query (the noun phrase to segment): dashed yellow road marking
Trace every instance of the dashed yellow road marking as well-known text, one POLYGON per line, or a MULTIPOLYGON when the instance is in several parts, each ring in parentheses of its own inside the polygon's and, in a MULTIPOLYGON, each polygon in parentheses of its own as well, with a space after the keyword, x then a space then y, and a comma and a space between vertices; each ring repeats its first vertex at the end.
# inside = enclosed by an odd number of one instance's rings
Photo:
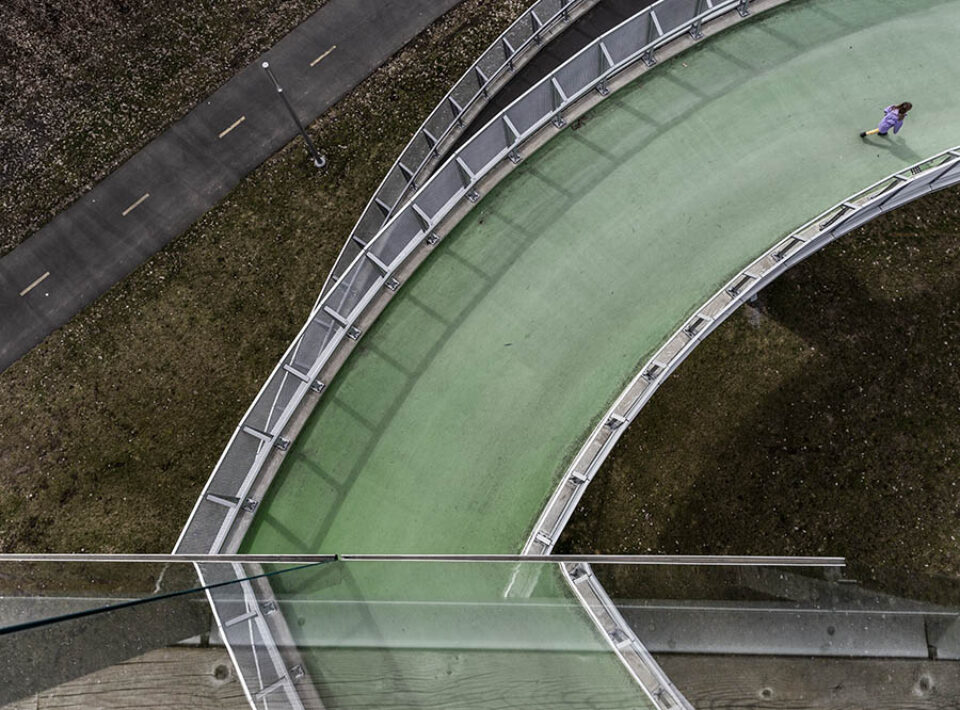
POLYGON ((19 295, 24 296, 43 281, 50 275, 49 270, 42 275, 21 291, 19 295))
POLYGON ((146 193, 142 196, 122 212, 122 216, 126 216, 132 211, 149 197, 149 193, 146 193))
POLYGON ((229 133, 239 125, 245 120, 245 115, 243 115, 228 127, 219 133, 218 138, 221 139, 229 133))
POLYGON ((333 51, 336 49, 336 45, 333 45, 327 50, 311 62, 310 65, 312 67, 316 65, 333 51))

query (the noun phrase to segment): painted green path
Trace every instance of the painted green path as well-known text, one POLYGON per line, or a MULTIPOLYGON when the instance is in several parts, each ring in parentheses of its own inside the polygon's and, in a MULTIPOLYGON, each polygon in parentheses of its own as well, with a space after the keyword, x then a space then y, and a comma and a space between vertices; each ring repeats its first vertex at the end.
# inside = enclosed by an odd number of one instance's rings
MULTIPOLYGON (((746 262, 822 209, 904 165, 960 143, 960 99, 952 89, 960 72, 955 29, 960 26, 960 0, 799 0, 736 28, 663 65, 601 104, 578 131, 566 130, 492 191, 403 288, 332 385, 285 461, 244 543, 250 552, 517 552, 579 442, 644 359, 701 303, 746 262), (900 136, 860 141, 858 131, 875 126, 884 105, 909 99, 916 106, 900 136)), ((611 656, 595 663, 598 674, 618 675, 611 656)))

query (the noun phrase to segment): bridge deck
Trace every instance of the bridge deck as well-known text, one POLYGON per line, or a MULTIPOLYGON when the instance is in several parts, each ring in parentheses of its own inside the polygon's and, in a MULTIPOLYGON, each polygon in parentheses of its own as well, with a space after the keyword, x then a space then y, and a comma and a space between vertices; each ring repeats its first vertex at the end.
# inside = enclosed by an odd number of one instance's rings
MULTIPOLYGON (((250 552, 505 552, 518 551, 570 455, 637 366, 708 296, 743 264, 818 211, 886 174, 958 142, 955 78, 960 72, 954 29, 960 25, 960 0, 798 0, 669 61, 601 104, 578 130, 566 130, 492 191, 402 289, 331 386, 285 461, 243 545, 250 552), (857 132, 875 125, 883 106, 906 99, 916 106, 899 136, 861 140, 857 132)), ((601 653, 592 671, 626 685, 626 675, 601 653)), ((372 591, 387 581, 365 580, 372 591)), ((533 695, 520 705, 536 707, 533 695)))

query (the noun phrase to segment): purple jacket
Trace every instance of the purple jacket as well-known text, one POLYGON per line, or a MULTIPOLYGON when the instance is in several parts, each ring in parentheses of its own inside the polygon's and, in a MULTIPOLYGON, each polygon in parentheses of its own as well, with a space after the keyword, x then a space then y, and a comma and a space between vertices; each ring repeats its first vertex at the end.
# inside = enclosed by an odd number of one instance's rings
POLYGON ((892 105, 884 108, 884 116, 878 125, 878 128, 881 133, 887 133, 892 127, 896 135, 903 124, 903 120, 899 116, 899 112, 896 106, 892 105))

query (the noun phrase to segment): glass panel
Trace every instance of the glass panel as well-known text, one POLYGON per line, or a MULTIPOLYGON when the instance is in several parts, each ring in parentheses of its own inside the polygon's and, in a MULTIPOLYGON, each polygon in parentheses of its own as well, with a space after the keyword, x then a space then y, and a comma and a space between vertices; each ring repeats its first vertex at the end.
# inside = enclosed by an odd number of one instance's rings
POLYGON ((91 561, 26 563, 0 561, 0 707, 22 709, 72 703, 79 707, 248 707, 247 692, 257 708, 645 708, 706 707, 943 707, 960 679, 960 584, 957 579, 905 577, 871 570, 870 584, 859 583, 860 571, 839 565, 702 564, 612 562, 588 557, 566 561, 375 559, 347 556, 294 563, 250 556, 229 562, 104 563, 91 561))
MULTIPOLYGON (((684 25, 697 15, 697 0, 667 0, 657 5, 655 10, 663 32, 667 34, 684 25)), ((704 10, 708 9, 703 2, 704 10)))
POLYGON ((214 638, 211 610, 191 564, 99 564, 85 563, 0 564, 0 708, 22 710, 44 707, 209 707, 242 709, 250 708, 226 648, 214 638), (151 603, 133 604, 144 597, 156 597, 151 603))

